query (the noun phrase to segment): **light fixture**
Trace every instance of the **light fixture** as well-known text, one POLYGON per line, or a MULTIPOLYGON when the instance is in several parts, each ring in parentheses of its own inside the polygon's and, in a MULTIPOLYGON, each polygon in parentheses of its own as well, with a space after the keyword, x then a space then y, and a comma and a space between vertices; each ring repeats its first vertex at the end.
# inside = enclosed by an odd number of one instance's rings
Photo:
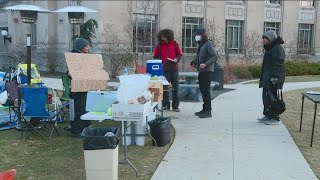
POLYGON ((8 32, 6 30, 2 30, 1 33, 2 36, 4 36, 4 44, 7 39, 11 44, 11 37, 6 37, 8 36, 8 32))

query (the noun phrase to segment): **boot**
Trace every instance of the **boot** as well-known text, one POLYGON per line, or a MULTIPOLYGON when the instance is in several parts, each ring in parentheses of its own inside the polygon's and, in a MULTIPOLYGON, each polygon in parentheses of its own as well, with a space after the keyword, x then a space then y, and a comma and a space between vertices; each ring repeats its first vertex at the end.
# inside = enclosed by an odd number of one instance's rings
POLYGON ((199 118, 208 118, 212 117, 211 111, 203 111, 203 113, 199 114, 199 118))

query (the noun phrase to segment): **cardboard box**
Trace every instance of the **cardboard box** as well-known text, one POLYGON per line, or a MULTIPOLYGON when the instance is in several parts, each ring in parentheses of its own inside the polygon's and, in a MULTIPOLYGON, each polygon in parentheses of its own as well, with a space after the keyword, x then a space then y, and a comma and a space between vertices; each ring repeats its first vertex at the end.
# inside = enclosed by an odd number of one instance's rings
POLYGON ((92 90, 106 90, 107 88, 107 81, 109 80, 109 76, 107 72, 103 69, 104 67, 102 56, 99 54, 94 54, 74 53, 65 53, 66 62, 69 70, 69 74, 70 74, 72 78, 71 83, 71 91, 74 92, 86 92, 92 90))
POLYGON ((164 87, 162 82, 160 81, 156 81, 157 80, 153 81, 149 81, 148 88, 149 86, 149 89, 153 95, 153 101, 158 102, 163 100, 163 87, 164 87))
POLYGON ((145 119, 148 114, 152 111, 151 101, 150 99, 147 103, 143 104, 112 104, 112 116, 115 120, 128 119, 138 119, 142 120, 145 119))

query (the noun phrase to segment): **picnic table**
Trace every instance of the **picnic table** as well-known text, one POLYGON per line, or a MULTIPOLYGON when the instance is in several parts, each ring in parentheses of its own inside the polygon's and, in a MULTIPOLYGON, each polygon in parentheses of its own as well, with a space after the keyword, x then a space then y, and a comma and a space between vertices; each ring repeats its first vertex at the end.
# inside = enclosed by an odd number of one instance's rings
MULTIPOLYGON (((180 87, 179 94, 179 98, 183 98, 189 95, 192 97, 193 101, 202 101, 202 97, 199 86, 198 81, 198 72, 179 72, 179 78, 183 78, 185 80, 179 80, 179 89, 180 87)), ((211 87, 210 90, 212 98, 213 100, 213 87, 218 86, 219 84, 218 82, 212 81, 210 87, 211 87)), ((210 78, 209 76, 208 78, 210 78)))

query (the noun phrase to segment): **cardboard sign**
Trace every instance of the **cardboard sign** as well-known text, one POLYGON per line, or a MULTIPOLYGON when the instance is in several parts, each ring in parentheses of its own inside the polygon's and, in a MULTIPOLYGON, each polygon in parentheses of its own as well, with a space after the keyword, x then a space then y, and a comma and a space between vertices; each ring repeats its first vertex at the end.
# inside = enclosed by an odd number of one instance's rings
POLYGON ((101 55, 99 54, 93 54, 73 53, 65 53, 65 56, 69 72, 72 78, 71 83, 71 91, 74 92, 86 92, 92 90, 106 90, 107 86, 107 81, 109 80, 109 76, 107 72, 103 69, 103 60, 101 55))

